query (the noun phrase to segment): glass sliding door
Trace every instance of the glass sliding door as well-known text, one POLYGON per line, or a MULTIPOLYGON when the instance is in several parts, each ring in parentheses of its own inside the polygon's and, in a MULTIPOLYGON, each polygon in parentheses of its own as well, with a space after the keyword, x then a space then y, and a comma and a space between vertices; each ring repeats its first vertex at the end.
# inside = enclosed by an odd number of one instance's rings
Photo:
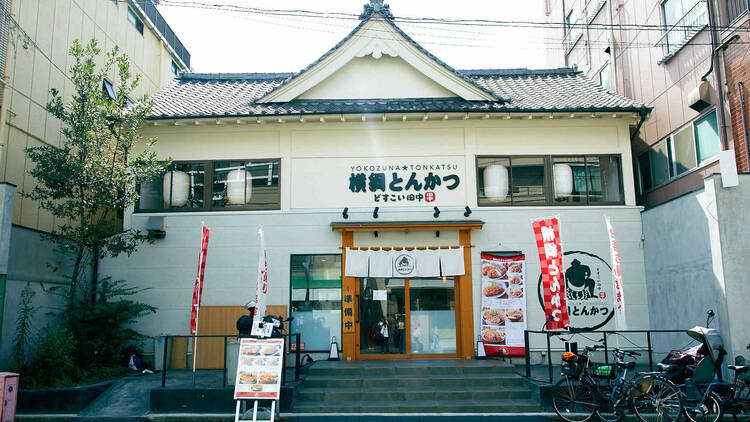
POLYGON ((444 279, 440 278, 430 279, 361 278, 359 284, 359 312, 358 317, 359 343, 359 355, 364 358, 391 357, 408 357, 412 355, 441 355, 456 355, 457 349, 455 284, 453 277, 444 279))
POLYGON ((410 307, 410 342, 412 354, 453 354, 457 353, 456 344, 456 311, 454 279, 447 277, 445 281, 441 279, 409 279, 410 307))
POLYGON ((390 278, 360 278, 359 311, 360 354, 377 355, 402 355, 406 353, 406 333, 405 326, 406 310, 406 280, 390 278))

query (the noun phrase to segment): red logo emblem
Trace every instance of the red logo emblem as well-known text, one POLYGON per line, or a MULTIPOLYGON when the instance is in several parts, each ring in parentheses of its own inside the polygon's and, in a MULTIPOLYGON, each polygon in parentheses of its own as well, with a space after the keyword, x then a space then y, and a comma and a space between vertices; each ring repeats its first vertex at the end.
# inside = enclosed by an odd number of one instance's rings
POLYGON ((434 192, 430 191, 425 193, 425 201, 428 202, 434 202, 436 198, 436 196, 434 192))
POLYGON ((606 293, 603 291, 602 290, 599 294, 600 299, 605 299, 606 297, 606 293))

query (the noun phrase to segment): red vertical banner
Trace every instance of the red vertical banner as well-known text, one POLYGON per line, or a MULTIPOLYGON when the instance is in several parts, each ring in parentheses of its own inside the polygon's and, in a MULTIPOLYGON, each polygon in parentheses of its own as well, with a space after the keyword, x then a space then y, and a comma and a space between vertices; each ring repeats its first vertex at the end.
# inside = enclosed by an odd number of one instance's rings
POLYGON ((569 328, 569 317, 567 308, 562 256, 563 256, 560 237, 559 216, 540 220, 533 220, 532 224, 538 248, 541 269, 544 305, 546 320, 545 328, 549 330, 569 328))
POLYGON ((209 240, 209 230, 205 225, 202 229, 201 244, 198 262, 198 268, 194 288, 191 310, 191 334, 196 334, 197 330, 197 324, 199 309, 201 304, 203 287, 208 240, 209 240))

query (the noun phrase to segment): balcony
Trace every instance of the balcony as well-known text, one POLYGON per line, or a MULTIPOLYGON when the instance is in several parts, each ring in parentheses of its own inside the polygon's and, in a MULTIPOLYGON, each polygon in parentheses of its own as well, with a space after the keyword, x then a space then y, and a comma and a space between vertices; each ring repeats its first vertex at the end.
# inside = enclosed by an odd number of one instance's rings
POLYGON ((567 55, 573 48, 581 37, 583 33, 583 24, 580 18, 572 25, 566 25, 565 31, 565 35, 563 40, 563 44, 565 48, 565 54, 567 55))
POLYGON ((726 8, 727 22, 731 23, 737 18, 741 15, 748 11, 750 7, 750 0, 726 0, 726 8))
POLYGON ((686 44, 699 32, 708 25, 708 15, 706 3, 702 1, 698 1, 675 23, 667 28, 665 32, 659 40, 656 45, 661 45, 664 50, 664 57, 659 63, 663 63, 670 59, 680 49, 686 44))
POLYGON ((132 4, 136 5, 141 13, 145 15, 151 22, 154 27, 160 34, 166 43, 173 49, 175 53, 184 64, 186 68, 190 68, 190 54, 165 20, 157 9, 152 0, 130 0, 132 4))

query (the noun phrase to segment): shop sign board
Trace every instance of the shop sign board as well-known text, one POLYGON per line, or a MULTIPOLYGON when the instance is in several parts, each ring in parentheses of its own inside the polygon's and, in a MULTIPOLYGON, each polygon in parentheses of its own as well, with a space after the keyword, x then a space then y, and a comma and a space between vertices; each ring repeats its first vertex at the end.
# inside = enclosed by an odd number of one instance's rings
POLYGON ((570 324, 566 299, 565 278, 563 272, 562 249, 560 235, 559 217, 553 217, 544 219, 531 221, 533 228, 539 253, 544 301, 545 319, 545 328, 549 330, 568 328, 570 324))
POLYGON ((525 356, 524 331, 526 327, 526 287, 525 256, 521 254, 506 256, 488 252, 481 252, 481 263, 482 296, 481 305, 481 334, 487 356, 525 356))
POLYGON ((376 158, 332 158, 296 159, 293 166, 292 185, 292 208, 330 208, 436 206, 458 206, 466 204, 465 156, 448 156, 446 157, 398 157, 376 158))
POLYGON ((284 339, 265 339, 243 338, 240 343, 240 352, 238 357, 237 376, 235 384, 234 399, 258 399, 279 400, 281 377, 283 365, 284 339))
POLYGON ((356 305, 354 299, 355 298, 354 283, 344 283, 342 289, 342 321, 343 333, 354 333, 355 331, 354 306, 356 305))

